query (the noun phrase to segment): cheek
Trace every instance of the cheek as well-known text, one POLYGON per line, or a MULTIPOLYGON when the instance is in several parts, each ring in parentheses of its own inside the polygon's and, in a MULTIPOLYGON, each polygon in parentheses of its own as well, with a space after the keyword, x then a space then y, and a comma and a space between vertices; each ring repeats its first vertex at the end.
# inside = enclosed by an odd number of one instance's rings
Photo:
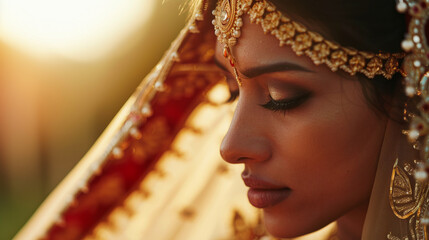
POLYGON ((280 226, 276 227, 279 222, 289 222, 293 231, 300 229, 304 232, 319 229, 354 208, 368 201, 371 191, 386 123, 384 119, 379 118, 369 107, 364 100, 359 98, 340 101, 344 96, 332 96, 328 99, 316 99, 307 107, 294 112, 282 119, 276 118, 274 125, 281 126, 273 135, 274 153, 271 169, 275 169, 275 175, 292 189, 294 196, 287 202, 278 206, 281 210, 266 211, 267 228, 270 222, 272 230, 284 231, 280 226))
POLYGON ((366 192, 371 189, 380 148, 384 133, 384 122, 379 120, 371 112, 349 106, 346 112, 342 111, 337 111, 328 117, 322 113, 311 118, 296 123, 289 129, 286 142, 290 143, 289 145, 280 150, 287 160, 282 161, 285 165, 294 164, 287 169, 291 169, 300 170, 291 172, 290 175, 297 179, 302 180, 296 184, 307 184, 306 189, 313 189, 314 191, 308 191, 309 195, 314 196, 315 191, 324 194, 330 191, 332 195, 337 191, 350 191, 351 195, 359 191, 351 191, 351 188, 358 187, 366 192), (355 110, 352 114, 347 114, 347 112, 355 110), (319 191, 323 188, 323 192, 319 191))
MULTIPOLYGON (((305 108, 295 113, 293 112, 284 119, 276 119, 277 122, 272 124, 282 126, 273 133, 275 137, 274 144, 279 154, 281 153, 282 165, 286 165, 293 164, 295 167, 290 166, 289 169, 301 169, 306 172, 315 173, 321 170, 325 170, 327 176, 336 178, 358 170, 363 167, 376 165, 377 160, 384 134, 386 120, 377 116, 375 112, 366 104, 365 99, 350 99, 344 100, 342 94, 328 99, 315 99, 305 108)), ((297 177, 302 175, 298 173, 297 177)))

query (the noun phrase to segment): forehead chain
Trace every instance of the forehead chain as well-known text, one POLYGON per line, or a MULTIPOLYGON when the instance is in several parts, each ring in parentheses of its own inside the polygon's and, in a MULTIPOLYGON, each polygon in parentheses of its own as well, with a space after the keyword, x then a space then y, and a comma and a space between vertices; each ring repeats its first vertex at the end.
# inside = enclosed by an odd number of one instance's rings
POLYGON ((334 72, 340 69, 352 75, 360 72, 369 78, 373 78, 377 75, 382 75, 389 80, 396 72, 400 72, 399 60, 406 55, 403 53, 386 53, 382 52, 376 53, 361 51, 348 47, 344 47, 334 42, 327 40, 319 34, 308 30, 305 26, 290 19, 284 14, 276 9, 275 5, 266 0, 219 0, 216 7, 213 11, 214 18, 213 23, 216 35, 218 40, 224 47, 223 54, 229 61, 239 83, 241 84, 236 67, 237 63, 232 55, 232 47, 236 45, 241 34, 241 28, 243 24, 242 16, 247 13, 252 23, 260 24, 265 34, 270 34, 277 38, 280 46, 289 45, 297 55, 307 55, 316 65, 325 64, 334 72))

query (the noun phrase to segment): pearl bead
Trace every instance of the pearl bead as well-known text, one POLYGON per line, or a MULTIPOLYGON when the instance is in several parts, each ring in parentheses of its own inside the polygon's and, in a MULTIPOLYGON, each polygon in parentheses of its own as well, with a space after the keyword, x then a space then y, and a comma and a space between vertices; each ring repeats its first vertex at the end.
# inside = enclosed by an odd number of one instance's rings
POLYGON ((419 60, 415 60, 413 63, 414 66, 416 67, 420 67, 421 66, 421 62, 419 60))
POLYGON ((131 136, 136 139, 140 139, 142 136, 142 135, 138 129, 134 127, 132 129, 131 127, 130 134, 131 136))
POLYGON ((401 47, 406 51, 410 51, 412 49, 413 45, 414 45, 412 41, 408 40, 404 40, 403 42, 402 40, 401 47))
POLYGON ((418 131, 416 130, 411 130, 410 132, 409 130, 408 137, 411 138, 409 139, 413 141, 417 140, 420 135, 418 131))
POLYGON ((419 43, 420 41, 420 37, 416 35, 414 37, 413 35, 413 40, 415 43, 419 43))
POLYGON ((414 176, 417 181, 422 181, 426 180, 428 176, 427 176, 428 174, 422 169, 418 169, 420 170, 416 170, 414 173, 414 176))
POLYGON ((241 32, 236 30, 235 30, 232 35, 234 36, 232 37, 239 38, 241 36, 241 32))
POLYGON ((398 12, 403 13, 407 10, 407 4, 401 0, 400 1, 397 5, 396 8, 398 12))
POLYGON ((165 87, 163 83, 159 81, 155 83, 154 88, 158 91, 164 91, 165 89, 165 87))
POLYGON ((113 156, 117 159, 119 159, 123 157, 123 152, 119 147, 115 147, 112 151, 113 156))
POLYGON ((124 125, 125 128, 128 129, 132 127, 134 123, 133 122, 132 120, 127 120, 124 125))
POLYGON ((407 86, 405 90, 407 96, 410 97, 414 96, 416 93, 416 91, 414 87, 408 86, 407 86))
POLYGON ((428 217, 424 217, 420 219, 420 223, 424 225, 429 225, 429 218, 428 217))
POLYGON ((192 25, 189 27, 189 31, 192 33, 198 33, 198 27, 197 29, 196 25, 192 25))
POLYGON ((153 112, 149 104, 146 104, 142 109, 142 111, 141 109, 143 115, 146 117, 148 117, 152 115, 153 113, 153 112))
POLYGON ((196 19, 200 21, 203 20, 203 15, 201 13, 197 13, 195 16, 196 19))

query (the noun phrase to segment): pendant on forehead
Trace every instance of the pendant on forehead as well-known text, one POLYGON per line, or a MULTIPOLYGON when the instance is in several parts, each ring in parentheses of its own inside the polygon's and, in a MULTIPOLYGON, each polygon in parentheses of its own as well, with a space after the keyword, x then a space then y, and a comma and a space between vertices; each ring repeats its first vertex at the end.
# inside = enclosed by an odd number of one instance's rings
POLYGON ((220 0, 216 8, 213 12, 215 19, 213 20, 213 24, 215 28, 215 34, 220 42, 224 45, 223 56, 228 59, 234 71, 237 82, 241 85, 241 82, 236 69, 236 63, 234 58, 231 53, 232 51, 231 47, 237 44, 237 39, 242 35, 240 30, 243 25, 242 16, 251 6, 252 0, 220 0))
POLYGON ((236 43, 237 39, 240 35, 240 27, 242 26, 242 22, 241 18, 239 18, 237 11, 237 0, 222 0, 217 7, 215 14, 215 33, 223 44, 227 44, 233 47, 236 43), (236 19, 240 19, 238 22, 236 19), (236 24, 240 22, 240 24, 236 24))
POLYGON ((215 33, 219 41, 230 46, 234 46, 241 35, 241 31, 240 30, 243 25, 242 16, 244 13, 248 12, 252 4, 253 0, 219 0, 216 8, 213 12, 215 19, 213 20, 213 24, 215 27, 215 33))

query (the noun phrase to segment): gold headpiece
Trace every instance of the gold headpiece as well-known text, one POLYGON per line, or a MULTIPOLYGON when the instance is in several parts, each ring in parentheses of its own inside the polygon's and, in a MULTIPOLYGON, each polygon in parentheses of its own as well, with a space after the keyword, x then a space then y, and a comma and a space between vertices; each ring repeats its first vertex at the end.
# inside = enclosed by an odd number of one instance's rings
POLYGON ((231 53, 231 47, 235 45, 238 39, 241 35, 240 27, 241 29, 243 22, 241 17, 244 13, 244 11, 248 10, 250 6, 252 1, 234 1, 224 0, 219 2, 217 8, 213 10, 213 14, 215 18, 212 23, 215 27, 215 34, 218 38, 218 39, 224 46, 223 54, 226 59, 227 57, 234 72, 237 81, 241 86, 241 81, 238 75, 237 70, 235 66, 235 60, 231 53))
POLYGON ((276 9, 273 4, 265 0, 220 0, 216 8, 213 12, 215 18, 213 21, 215 33, 219 40, 224 46, 224 56, 228 58, 235 72, 236 72, 235 61, 231 54, 231 47, 235 45, 241 34, 240 29, 243 25, 242 16, 245 12, 250 16, 250 20, 262 26, 264 33, 269 33, 277 38, 280 42, 280 46, 287 45, 291 47, 295 53, 299 56, 304 54, 310 57, 316 65, 325 64, 333 71, 341 69, 350 74, 362 73, 370 79, 377 75, 382 75, 386 78, 390 79, 394 74, 400 70, 398 59, 404 58, 405 54, 401 53, 372 53, 360 51, 350 48, 341 46, 325 39, 320 35, 314 32, 310 31, 304 26, 292 20, 276 9))

